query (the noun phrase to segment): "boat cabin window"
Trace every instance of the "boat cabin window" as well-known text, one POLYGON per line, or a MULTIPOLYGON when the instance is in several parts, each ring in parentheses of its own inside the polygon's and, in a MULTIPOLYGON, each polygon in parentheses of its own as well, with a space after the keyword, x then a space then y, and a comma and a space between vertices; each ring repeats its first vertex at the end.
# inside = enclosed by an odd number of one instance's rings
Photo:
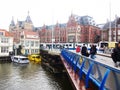
POLYGON ((108 43, 101 43, 100 47, 103 48, 104 46, 108 46, 108 43))
POLYGON ((29 58, 21 58, 21 60, 27 60, 29 58))
POLYGON ((72 44, 69 44, 69 46, 72 46, 72 44))
POLYGON ((31 57, 34 58, 35 58, 35 56, 31 57))
POLYGON ((16 57, 13 58, 16 60, 18 60, 18 58, 16 57))
POLYGON ((40 58, 40 56, 36 56, 36 58, 40 58))

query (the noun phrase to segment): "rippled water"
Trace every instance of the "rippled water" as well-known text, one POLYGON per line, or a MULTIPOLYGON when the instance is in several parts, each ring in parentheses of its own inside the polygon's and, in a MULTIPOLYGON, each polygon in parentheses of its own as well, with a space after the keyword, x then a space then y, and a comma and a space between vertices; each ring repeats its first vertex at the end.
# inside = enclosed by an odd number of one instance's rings
POLYGON ((18 64, 14 63, 0 63, 0 90, 72 90, 72 87, 69 80, 68 80, 67 76, 63 75, 59 76, 54 75, 47 71, 39 64, 32 63, 23 65, 18 64))

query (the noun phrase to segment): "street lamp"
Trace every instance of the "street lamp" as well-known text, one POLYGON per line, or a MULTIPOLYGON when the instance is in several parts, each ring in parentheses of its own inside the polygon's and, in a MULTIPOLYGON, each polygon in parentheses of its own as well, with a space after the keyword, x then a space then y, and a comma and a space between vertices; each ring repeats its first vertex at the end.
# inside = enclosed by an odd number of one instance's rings
POLYGON ((73 49, 75 49, 75 36, 73 39, 73 49))

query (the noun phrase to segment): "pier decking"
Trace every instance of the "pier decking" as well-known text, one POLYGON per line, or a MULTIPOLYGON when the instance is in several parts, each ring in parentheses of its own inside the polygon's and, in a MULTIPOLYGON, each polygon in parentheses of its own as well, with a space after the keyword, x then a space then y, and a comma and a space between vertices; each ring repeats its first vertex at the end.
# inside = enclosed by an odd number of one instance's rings
POLYGON ((55 74, 57 74, 65 72, 62 62, 60 58, 60 57, 59 53, 56 53, 51 51, 41 50, 40 56, 41 54, 42 58, 42 65, 46 67, 49 71, 55 74))

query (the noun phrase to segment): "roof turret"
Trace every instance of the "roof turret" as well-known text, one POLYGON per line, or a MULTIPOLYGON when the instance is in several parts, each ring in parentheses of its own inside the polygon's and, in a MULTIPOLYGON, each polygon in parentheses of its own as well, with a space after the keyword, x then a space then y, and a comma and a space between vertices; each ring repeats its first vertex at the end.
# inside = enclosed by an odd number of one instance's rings
POLYGON ((30 23, 32 23, 32 21, 29 15, 29 10, 28 12, 28 16, 26 18, 25 22, 30 23))
POLYGON ((11 26, 15 26, 14 19, 12 15, 12 19, 10 25, 11 26))

